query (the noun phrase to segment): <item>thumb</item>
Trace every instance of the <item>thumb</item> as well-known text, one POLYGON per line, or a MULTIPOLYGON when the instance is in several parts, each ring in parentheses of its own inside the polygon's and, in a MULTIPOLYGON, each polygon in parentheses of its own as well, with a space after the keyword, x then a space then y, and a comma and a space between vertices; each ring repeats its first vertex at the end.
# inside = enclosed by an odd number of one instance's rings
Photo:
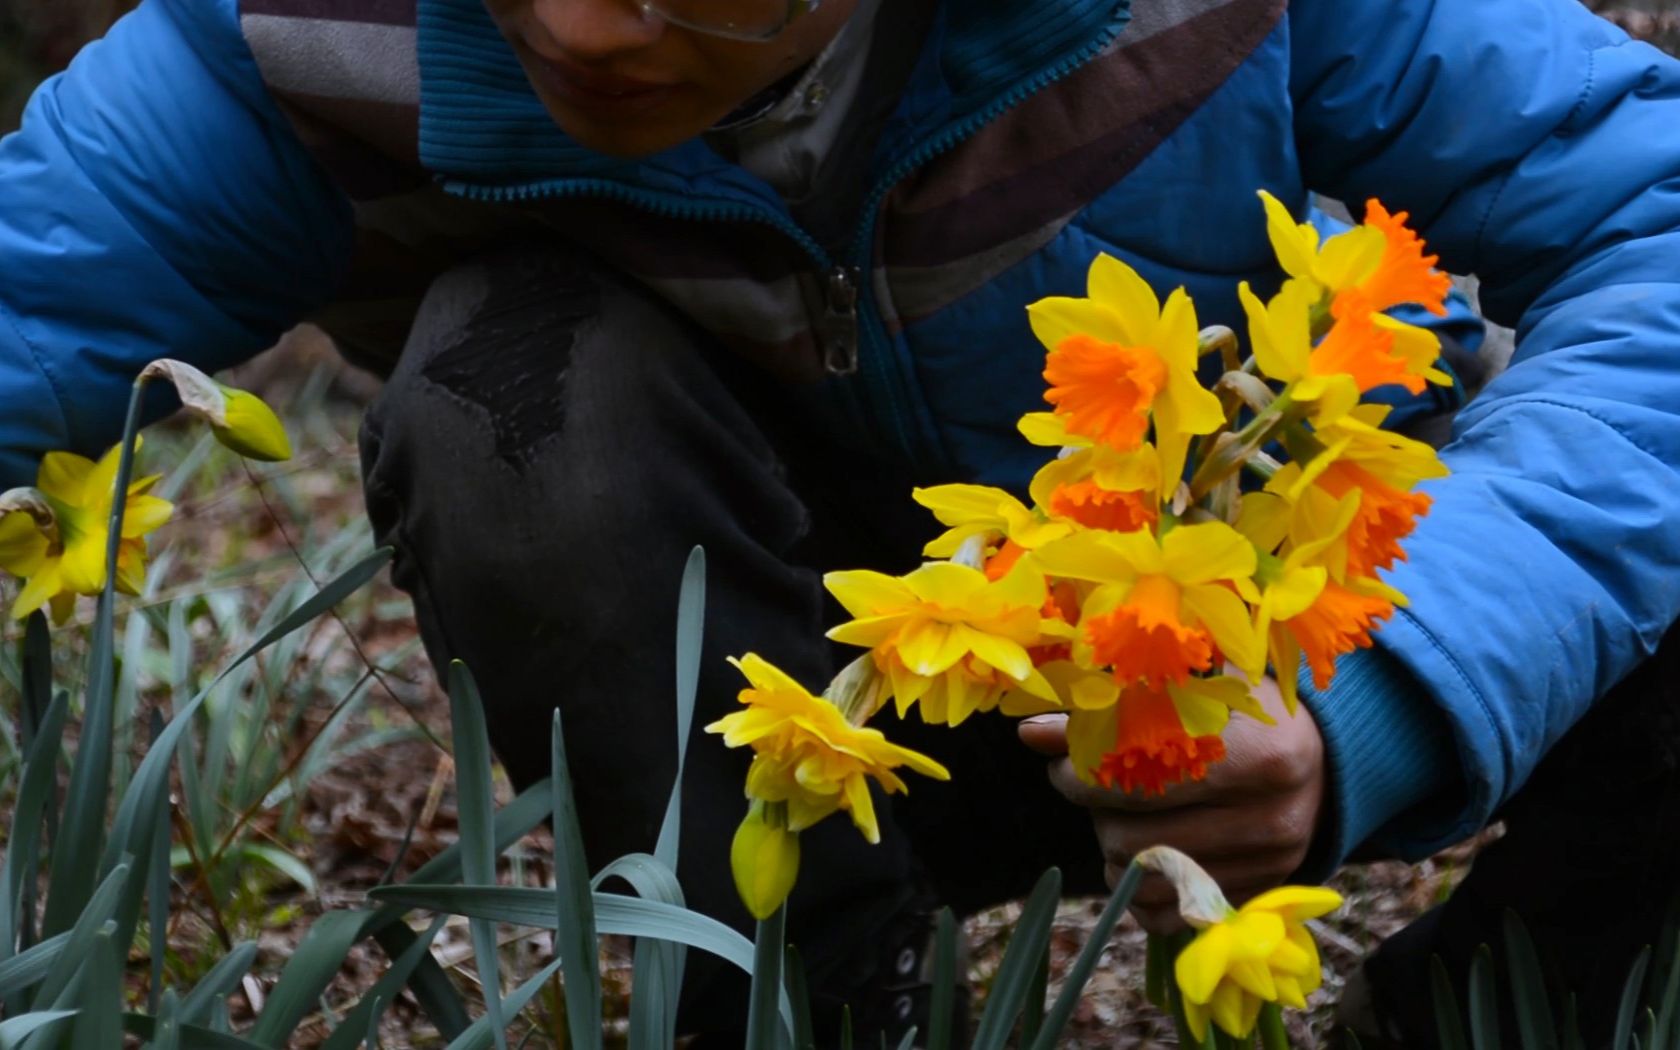
POLYGON ((1047 757, 1059 757, 1068 754, 1066 734, 1067 718, 1066 714, 1044 714, 1026 718, 1018 724, 1018 733, 1021 740, 1028 748, 1047 757))

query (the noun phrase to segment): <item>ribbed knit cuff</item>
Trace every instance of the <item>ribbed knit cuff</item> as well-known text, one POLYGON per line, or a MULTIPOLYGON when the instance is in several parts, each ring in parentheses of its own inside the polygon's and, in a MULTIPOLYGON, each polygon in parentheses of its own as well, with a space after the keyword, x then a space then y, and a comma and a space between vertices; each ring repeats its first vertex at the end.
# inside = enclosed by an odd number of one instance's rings
POLYGON ((1449 790, 1461 778, 1450 722, 1428 693, 1401 663, 1377 647, 1355 651, 1340 658, 1331 688, 1321 693, 1313 689, 1310 673, 1303 664, 1299 677, 1300 696, 1314 717, 1325 744, 1330 795, 1318 839, 1297 877, 1304 881, 1321 881, 1335 871, 1351 852, 1412 807, 1449 790))

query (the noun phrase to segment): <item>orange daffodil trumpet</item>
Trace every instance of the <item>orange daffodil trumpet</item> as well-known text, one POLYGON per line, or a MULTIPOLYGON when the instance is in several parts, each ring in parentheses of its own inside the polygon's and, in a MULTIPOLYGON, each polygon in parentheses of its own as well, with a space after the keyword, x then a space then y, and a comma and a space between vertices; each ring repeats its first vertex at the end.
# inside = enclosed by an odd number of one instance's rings
POLYGON ((1225 419, 1219 400, 1199 383, 1196 373, 1200 337, 1194 307, 1184 289, 1177 289, 1163 305, 1152 288, 1136 271, 1110 255, 1099 255, 1089 268, 1086 298, 1051 297, 1027 307, 1032 330, 1049 351, 1044 376, 1050 385, 1046 395, 1069 432, 1124 452, 1138 448, 1153 429, 1162 478, 1175 479, 1182 473, 1190 438, 1215 431, 1225 419))
MULTIPOLYGON (((1251 686, 1270 673, 1292 718, 1303 665, 1317 690, 1331 687, 1339 657, 1365 646, 1406 597, 1382 578, 1407 556, 1402 545, 1431 506, 1421 484, 1446 473, 1434 449, 1381 428, 1388 409, 1362 399, 1375 388, 1445 383, 1436 336, 1383 313, 1406 302, 1442 314, 1449 283, 1404 218, 1371 201, 1362 225, 1326 240, 1264 192, 1262 209, 1282 280, 1269 300, 1244 283, 1232 291, 1247 320, 1248 358, 1231 328, 1198 328, 1196 309, 1185 289, 1158 291, 1122 260, 1101 254, 1088 269, 1083 296, 1048 297, 1027 307, 1029 326, 1044 348, 1047 410, 1024 414, 1018 430, 1047 460, 1019 490, 953 483, 913 491, 945 529, 924 547, 925 564, 900 576, 864 570, 828 573, 823 582, 850 617, 828 636, 864 652, 818 697, 753 655, 737 662, 752 683, 740 710, 707 728, 755 751, 746 791, 753 803, 731 853, 741 894, 755 915, 770 915, 792 887, 799 829, 842 810, 873 840, 878 823, 868 783, 890 795, 903 790, 900 767, 944 778, 934 760, 896 746, 867 724, 885 711, 955 728, 978 714, 1066 712, 1069 760, 1080 779, 1113 790, 1151 796, 1203 777, 1225 757, 1224 733, 1234 718, 1272 724, 1251 686)), ((1198 1041, 1211 1025, 1246 1036, 1263 1004, 1299 1006, 1318 981, 1317 951, 1301 923, 1337 906, 1329 891, 1284 889, 1234 908, 1202 886, 1197 939, 1178 959, 1185 1014, 1198 1041)))

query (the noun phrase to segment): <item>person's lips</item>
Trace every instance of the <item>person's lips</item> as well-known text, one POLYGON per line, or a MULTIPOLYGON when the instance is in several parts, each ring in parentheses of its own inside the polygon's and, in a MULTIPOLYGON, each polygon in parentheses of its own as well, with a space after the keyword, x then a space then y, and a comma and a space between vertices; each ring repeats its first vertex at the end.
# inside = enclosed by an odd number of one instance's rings
POLYGON ((586 109, 606 112, 623 113, 648 109, 660 104, 678 89, 676 84, 650 81, 580 66, 565 60, 550 58, 532 50, 531 64, 541 84, 565 102, 586 109))

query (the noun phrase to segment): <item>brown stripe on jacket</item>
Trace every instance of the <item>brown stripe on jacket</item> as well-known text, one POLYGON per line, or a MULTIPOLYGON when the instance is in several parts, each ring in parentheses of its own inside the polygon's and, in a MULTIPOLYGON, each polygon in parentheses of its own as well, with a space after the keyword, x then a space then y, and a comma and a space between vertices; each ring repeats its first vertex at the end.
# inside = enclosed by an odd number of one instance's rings
POLYGON ((901 185, 890 197, 882 227, 882 254, 899 316, 906 320, 925 316, 978 286, 1049 241, 1079 210, 1123 179, 1224 83, 1276 26, 1285 8, 1284 0, 1227 0, 1187 19, 1163 26, 1143 2, 1136 5, 1145 34, 1132 43, 1124 33, 1109 52, 1031 97, 901 185), (896 273, 911 279, 902 287, 891 279, 896 273))
POLYGON ((240 0, 240 14, 269 15, 301 18, 370 23, 398 26, 414 26, 417 22, 417 0, 240 0))

